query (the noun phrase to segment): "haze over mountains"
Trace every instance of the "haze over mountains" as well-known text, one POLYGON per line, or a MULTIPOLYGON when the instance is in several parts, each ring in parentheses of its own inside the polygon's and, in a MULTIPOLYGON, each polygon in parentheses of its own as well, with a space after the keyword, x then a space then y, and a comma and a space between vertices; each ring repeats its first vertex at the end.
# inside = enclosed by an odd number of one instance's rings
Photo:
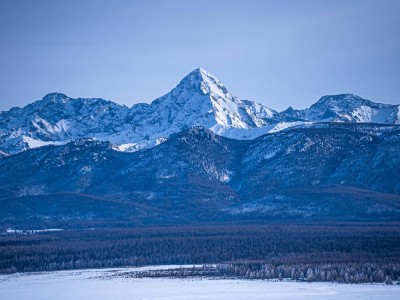
POLYGON ((202 68, 190 72, 172 91, 148 104, 136 104, 131 108, 101 99, 72 99, 63 94, 53 93, 23 108, 14 108, 0 114, 0 225, 70 226, 87 222, 147 224, 177 224, 242 220, 308 219, 327 220, 400 220, 400 106, 375 103, 350 94, 323 97, 308 109, 298 110, 290 108, 280 113, 257 103, 232 96, 221 82, 202 68))

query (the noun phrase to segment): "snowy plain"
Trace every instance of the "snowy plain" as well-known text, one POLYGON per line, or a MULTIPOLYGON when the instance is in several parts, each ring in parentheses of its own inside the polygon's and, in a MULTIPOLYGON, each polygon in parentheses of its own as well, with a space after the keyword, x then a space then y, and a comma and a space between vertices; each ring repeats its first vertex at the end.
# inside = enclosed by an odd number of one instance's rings
MULTIPOLYGON (((168 299, 172 300, 185 299, 219 299, 223 300, 248 299, 338 299, 342 300, 359 299, 399 299, 400 291, 400 285, 366 284, 353 285, 349 284, 319 283, 306 283, 302 282, 278 281, 211 279, 202 278, 180 279, 128 278, 118 275, 139 270, 144 270, 144 268, 121 268, 117 269, 103 269, 45 272, 47 273, 20 273, 0 276, 0 299, 6 299, 21 300, 25 299, 36 300, 56 299, 60 300, 73 299, 104 300, 168 299)), ((146 267, 151 270, 163 268, 172 268, 170 266, 162 267, 146 267)))

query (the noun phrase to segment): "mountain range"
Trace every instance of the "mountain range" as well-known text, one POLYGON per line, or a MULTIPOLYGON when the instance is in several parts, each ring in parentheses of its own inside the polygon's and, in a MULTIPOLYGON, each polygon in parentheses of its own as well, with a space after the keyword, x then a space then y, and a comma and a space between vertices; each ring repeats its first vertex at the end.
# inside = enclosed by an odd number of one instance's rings
POLYGON ((201 126, 209 129, 219 135, 236 139, 252 139, 267 133, 275 132, 291 127, 323 122, 367 123, 388 124, 400 124, 400 106, 376 103, 351 94, 324 96, 308 109, 300 110, 289 108, 281 113, 249 100, 242 100, 231 95, 223 84, 214 76, 200 67, 187 75, 173 90, 149 104, 139 103, 130 108, 102 99, 72 99, 61 93, 52 93, 37 101, 22 108, 16 108, 0 113, 0 147, 1 155, 14 154, 30 149, 46 145, 60 145, 81 138, 92 138, 102 141, 111 141, 117 150, 131 152, 155 146, 166 140, 170 135, 194 126, 201 126))
POLYGON ((400 106, 375 103, 350 94, 323 97, 309 108, 302 110, 289 109, 279 112, 248 100, 241 100, 231 95, 220 81, 202 68, 190 72, 172 91, 148 104, 136 104, 131 108, 101 99, 72 99, 63 94, 53 93, 23 108, 14 108, 0 114, 0 226, 69 227, 100 225, 191 224, 201 222, 303 220, 400 221, 400 106))

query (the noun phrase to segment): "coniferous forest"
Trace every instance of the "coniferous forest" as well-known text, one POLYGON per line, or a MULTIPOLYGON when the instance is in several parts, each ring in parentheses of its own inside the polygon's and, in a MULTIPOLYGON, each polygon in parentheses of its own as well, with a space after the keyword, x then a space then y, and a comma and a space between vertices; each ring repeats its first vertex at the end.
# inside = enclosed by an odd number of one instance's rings
POLYGON ((328 223, 324 224, 304 223, 255 225, 251 224, 234 224, 169 227, 96 229, 92 230, 69 230, 54 232, 26 233, 8 233, 0 236, 0 273, 64 270, 91 268, 176 264, 180 265, 195 264, 218 264, 214 267, 204 269, 188 268, 179 272, 167 272, 163 271, 140 274, 147 277, 178 276, 200 276, 257 279, 279 279, 288 278, 307 281, 330 281, 348 283, 384 282, 391 283, 400 277, 400 231, 398 223, 328 223))

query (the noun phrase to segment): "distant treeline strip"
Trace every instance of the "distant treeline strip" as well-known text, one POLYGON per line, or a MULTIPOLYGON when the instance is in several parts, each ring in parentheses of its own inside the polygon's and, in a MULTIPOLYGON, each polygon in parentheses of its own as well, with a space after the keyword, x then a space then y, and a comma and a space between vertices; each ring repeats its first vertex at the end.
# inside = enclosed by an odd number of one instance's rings
POLYGON ((141 278, 145 277, 154 278, 160 278, 164 277, 173 278, 204 277, 211 278, 248 279, 267 280, 276 279, 281 280, 288 279, 292 280, 312 282, 316 281, 321 282, 353 283, 380 283, 393 284, 393 278, 397 279, 397 284, 400 284, 400 265, 392 264, 388 264, 384 265, 367 263, 363 264, 346 263, 320 264, 300 264, 292 265, 280 264, 276 265, 272 264, 265 264, 257 262, 241 262, 237 263, 210 265, 203 265, 203 267, 182 267, 175 269, 149 270, 132 272, 124 272, 113 275, 116 277, 130 277, 141 278))
POLYGON ((277 278, 281 277, 309 280, 311 275, 308 269, 312 270, 316 280, 328 279, 329 270, 334 281, 347 281, 345 275, 356 276, 358 281, 364 282, 376 281, 387 280, 386 275, 395 280, 399 276, 400 252, 400 227, 398 223, 378 224, 369 224, 356 223, 346 224, 317 225, 313 224, 239 225, 141 228, 119 229, 104 229, 88 231, 66 231, 19 235, 0 235, 0 272, 4 273, 114 267, 171 264, 216 264, 223 263, 227 266, 232 266, 223 271, 225 276, 237 276, 245 278, 277 278), (253 262, 243 275, 243 265, 247 260, 253 262), (371 266, 371 274, 362 270, 371 266), (319 276, 321 267, 325 272, 323 277, 319 276), (269 273, 261 268, 268 265, 269 273), (239 265, 241 275, 236 274, 239 265), (295 276, 291 276, 293 267, 295 276), (340 275, 343 269, 345 273, 340 275))

